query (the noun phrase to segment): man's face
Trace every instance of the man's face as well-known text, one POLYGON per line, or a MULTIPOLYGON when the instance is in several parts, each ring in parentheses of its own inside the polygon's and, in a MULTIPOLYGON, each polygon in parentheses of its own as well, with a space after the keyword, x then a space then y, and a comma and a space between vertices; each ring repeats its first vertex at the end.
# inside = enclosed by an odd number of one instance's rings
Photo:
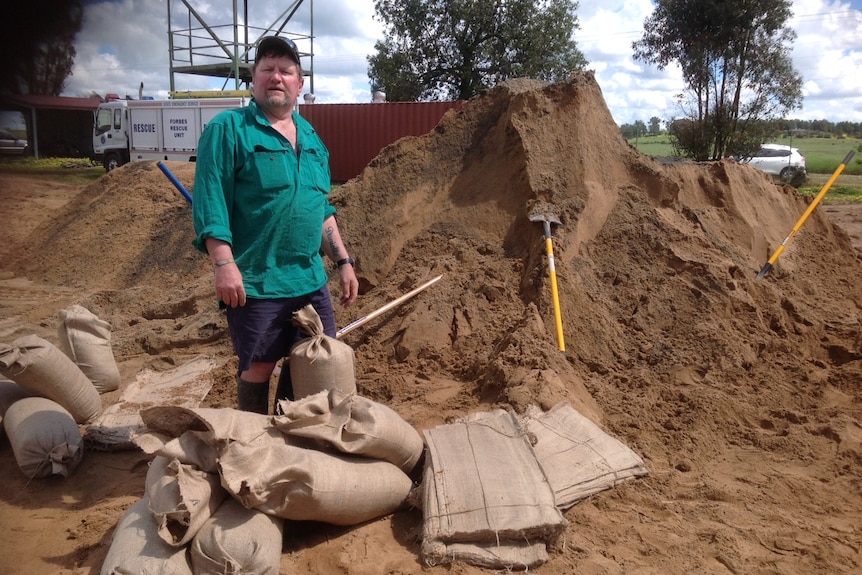
POLYGON ((290 58, 286 56, 264 57, 259 61, 254 69, 252 78, 254 99, 265 108, 277 108, 286 107, 292 109, 295 105, 301 92, 304 82, 300 67, 290 58))

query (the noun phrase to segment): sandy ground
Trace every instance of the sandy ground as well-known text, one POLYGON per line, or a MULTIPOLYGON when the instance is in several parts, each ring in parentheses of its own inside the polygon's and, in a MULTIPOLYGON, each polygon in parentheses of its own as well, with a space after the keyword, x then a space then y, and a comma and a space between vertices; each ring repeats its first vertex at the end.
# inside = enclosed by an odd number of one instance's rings
MULTIPOLYGON (((357 262, 362 294, 355 308, 337 310, 343 326, 441 273, 444 279, 407 303, 345 336, 355 351, 358 391, 391 407, 420 430, 475 412, 569 402, 643 457, 651 473, 580 502, 565 514, 570 526, 539 574, 849 574, 862 572, 862 337, 859 332, 862 297, 862 205, 834 205, 818 207, 763 280, 754 278, 806 209, 805 200, 751 168, 730 163, 662 165, 632 150, 621 138, 591 74, 555 86, 516 80, 478 97, 422 138, 407 138, 382 151, 362 175, 333 194, 344 235, 357 262), (527 217, 537 201, 550 205, 562 223, 553 232, 567 355, 558 352, 541 227, 527 217)), ((234 407, 233 364, 223 317, 214 305, 209 262, 191 248, 190 207, 153 163, 133 163, 84 188, 7 174, 0 176, 3 227, 0 231, 0 342, 33 332, 56 342, 57 312, 76 302, 112 323, 114 352, 126 386, 141 369, 167 370, 200 355, 225 358, 204 406, 234 407)), ((0 570, 6 574, 97 575, 119 516, 144 493, 148 457, 134 450, 105 452, 89 448, 81 465, 69 478, 25 479, 5 439, 0 448, 0 570)), ((284 574, 485 573, 472 565, 424 568, 419 557, 422 516, 418 510, 405 511, 349 529, 316 523, 288 524, 280 569, 284 574)), ((186 187, 193 185, 193 164, 169 165, 186 187)), ((122 389, 102 395, 103 407, 117 401, 122 389)))

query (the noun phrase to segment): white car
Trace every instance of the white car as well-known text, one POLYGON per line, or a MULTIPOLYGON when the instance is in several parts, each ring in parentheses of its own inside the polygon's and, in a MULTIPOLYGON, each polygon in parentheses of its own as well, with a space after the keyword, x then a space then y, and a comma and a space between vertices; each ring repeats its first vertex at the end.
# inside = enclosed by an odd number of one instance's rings
POLYGON ((806 175, 805 157, 800 153, 799 149, 784 145, 774 144, 763 144, 760 149, 747 163, 769 174, 779 177, 784 180, 789 180, 796 174, 806 175))
POLYGON ((0 154, 14 154, 19 155, 27 152, 28 144, 27 140, 19 138, 6 130, 0 130, 0 154))

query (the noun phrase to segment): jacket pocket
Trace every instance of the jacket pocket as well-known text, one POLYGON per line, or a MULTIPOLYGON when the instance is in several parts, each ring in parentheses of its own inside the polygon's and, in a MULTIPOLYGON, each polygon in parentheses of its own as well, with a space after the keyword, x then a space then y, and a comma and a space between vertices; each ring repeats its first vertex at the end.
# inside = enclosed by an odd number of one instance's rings
POLYGON ((269 150, 256 150, 253 154, 253 169, 257 180, 262 190, 282 189, 286 187, 292 187, 294 184, 294 171, 288 168, 287 161, 296 161, 294 155, 287 150, 267 151, 269 150))

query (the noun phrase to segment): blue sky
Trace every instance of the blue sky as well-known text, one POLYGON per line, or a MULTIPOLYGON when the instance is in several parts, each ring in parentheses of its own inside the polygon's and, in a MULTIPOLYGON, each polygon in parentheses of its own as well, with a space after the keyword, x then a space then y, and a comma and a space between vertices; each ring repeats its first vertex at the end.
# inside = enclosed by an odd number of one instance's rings
MULTIPOLYGON (((179 0, 87 0, 83 29, 78 35, 76 64, 63 94, 74 96, 111 92, 137 97, 141 81, 146 95, 165 99, 170 91, 166 1, 170 1, 175 22, 178 13, 186 13, 179 0)), ((662 71, 632 60, 631 44, 643 34, 643 23, 653 10, 652 0, 580 0, 578 15, 581 27, 574 36, 595 74, 616 123, 647 122, 653 115, 663 119, 681 115, 674 98, 684 87, 678 70, 672 67, 662 71)), ((804 78, 804 108, 791 114, 794 118, 862 121, 862 6, 862 0, 792 0, 794 16, 788 24, 798 33, 793 52, 794 65, 804 78)), ((374 21, 373 0, 315 0, 314 5, 314 89, 317 103, 369 102, 371 98, 367 74, 367 56, 373 52, 374 42, 382 37, 380 24, 374 21)), ((283 0, 250 0, 249 25, 264 29, 295 2, 283 0)), ((231 24, 233 0, 190 1, 210 26, 231 24)), ((221 89, 223 81, 191 76, 177 76, 176 90, 221 89)), ((311 0, 303 1, 287 31, 309 34, 311 0)), ((310 51, 312 45, 299 43, 301 50, 310 51)), ((312 82, 306 82, 306 91, 310 91, 312 82)))

